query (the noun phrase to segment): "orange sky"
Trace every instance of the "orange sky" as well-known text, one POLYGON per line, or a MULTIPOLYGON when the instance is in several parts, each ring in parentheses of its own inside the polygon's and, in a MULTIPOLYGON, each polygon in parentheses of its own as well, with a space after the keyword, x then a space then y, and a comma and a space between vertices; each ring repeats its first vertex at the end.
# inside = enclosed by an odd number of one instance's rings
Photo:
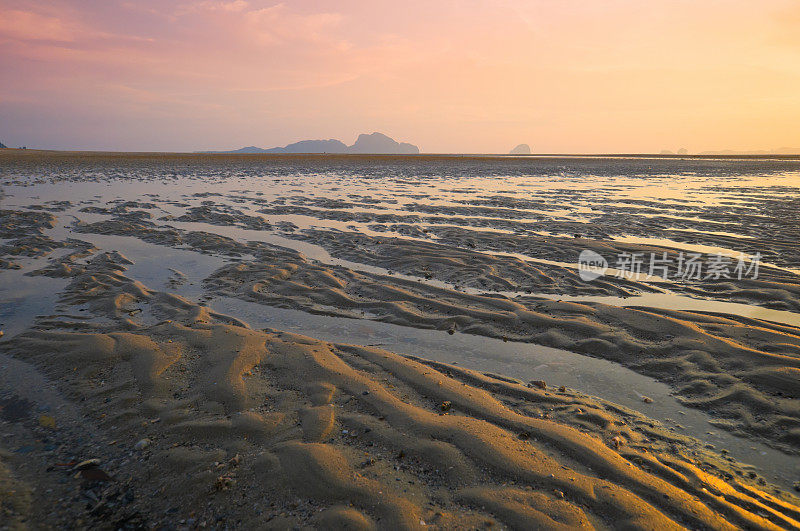
POLYGON ((700 0, 403 1, 276 2, 255 0, 159 1, 151 0, 0 0, 0 141, 8 145, 64 149, 173 150, 225 149, 251 145, 270 147, 308 138, 337 138, 351 144, 358 133, 377 131, 417 144, 424 152, 506 152, 518 143, 529 143, 536 152, 650 152, 685 147, 691 150, 800 148, 800 3, 796 0, 700 0))

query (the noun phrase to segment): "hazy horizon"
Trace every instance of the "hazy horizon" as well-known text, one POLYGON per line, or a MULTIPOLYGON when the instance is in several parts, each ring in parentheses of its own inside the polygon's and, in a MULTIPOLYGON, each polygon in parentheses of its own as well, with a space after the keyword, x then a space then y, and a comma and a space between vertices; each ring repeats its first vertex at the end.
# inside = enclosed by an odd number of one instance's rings
POLYGON ((340 2, 321 9, 311 1, 210 0, 165 2, 0 0, 0 68, 8 73, 0 90, 0 143, 46 149, 184 152, 279 146, 306 139, 338 139, 350 144, 360 133, 382 132, 398 141, 416 144, 424 153, 504 153, 524 142, 536 153, 649 153, 686 148, 690 154, 711 151, 766 151, 799 147, 800 87, 800 4, 788 0, 691 2, 614 0, 602 3, 497 1, 493 2, 340 2))
MULTIPOLYGON (((644 151, 572 152, 543 152, 533 151, 527 154, 510 153, 511 150, 494 152, 485 151, 481 152, 452 151, 446 152, 434 152, 421 150, 417 154, 402 153, 373 153, 376 155, 405 156, 409 157, 430 155, 479 156, 491 156, 495 155, 504 156, 530 157, 543 156, 597 156, 601 157, 628 156, 667 156, 686 157, 709 156, 734 157, 741 156, 782 157, 800 157, 800 148, 780 148, 771 150, 708 150, 700 152, 688 152, 684 153, 671 150, 644 151)), ((215 149, 187 150, 166 150, 162 149, 140 150, 82 148, 78 149, 8 145, 0 140, 4 147, 10 149, 23 149, 27 151, 77 152, 112 153, 132 153, 196 154, 241 155, 272 155, 276 156, 309 155, 354 156, 368 155, 372 153, 306 152, 255 152, 239 151, 243 148, 266 148, 283 146, 256 146, 252 145, 215 149)))

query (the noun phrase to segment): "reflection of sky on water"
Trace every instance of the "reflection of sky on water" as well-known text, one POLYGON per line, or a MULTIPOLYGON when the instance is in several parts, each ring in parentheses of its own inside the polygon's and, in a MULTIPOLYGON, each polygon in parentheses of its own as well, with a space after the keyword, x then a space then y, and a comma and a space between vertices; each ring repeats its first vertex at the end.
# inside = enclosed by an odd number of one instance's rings
MULTIPOLYGON (((786 162, 748 161, 738 165, 729 162, 611 161, 591 163, 588 173, 581 173, 584 162, 530 160, 511 164, 506 159, 487 159, 428 163, 415 159, 403 164, 359 161, 351 165, 333 159, 325 172, 310 163, 249 163, 208 164, 188 162, 178 169, 144 164, 103 173, 100 168, 71 169, 60 177, 81 179, 67 182, 56 178, 32 187, 8 185, 2 203, 12 207, 65 199, 102 206, 111 201, 155 202, 156 207, 148 210, 158 224, 217 233, 242 240, 255 239, 297 249, 314 259, 364 270, 365 266, 337 260, 315 244, 287 238, 285 221, 301 230, 315 228, 437 242, 441 228, 462 227, 483 234, 493 233, 563 237, 596 229, 616 241, 665 246, 673 249, 740 256, 736 244, 754 240, 747 227, 735 221, 736 216, 715 216, 721 211, 752 209, 763 198, 792 198, 800 188, 800 169, 788 171, 786 162), (206 201, 215 206, 228 206, 250 216, 261 217, 274 225, 271 231, 256 231, 208 224, 156 220, 164 215, 179 216, 206 201), (411 233, 402 226, 414 226, 431 231, 411 233), (259 212, 274 207, 289 208, 288 212, 259 212), (389 222, 375 222, 375 216, 384 216, 389 222)), ((671 294, 650 297, 652 304, 697 308, 697 299, 671 294)), ((576 264, 548 260, 509 249, 492 252, 530 261, 572 267, 576 264)), ((91 223, 105 217, 80 211, 80 206, 59 214, 67 225, 73 216, 91 223)), ((628 305, 643 303, 637 300, 606 297, 601 301, 628 305)), ((713 301, 706 301, 705 309, 722 311, 713 301)), ((758 245, 769 244, 769 235, 759 235, 758 245)), ((739 314, 753 315, 741 307, 739 314)), ((0 177, 10 172, 0 169, 0 177)), ((781 321, 793 321, 794 315, 781 321)))

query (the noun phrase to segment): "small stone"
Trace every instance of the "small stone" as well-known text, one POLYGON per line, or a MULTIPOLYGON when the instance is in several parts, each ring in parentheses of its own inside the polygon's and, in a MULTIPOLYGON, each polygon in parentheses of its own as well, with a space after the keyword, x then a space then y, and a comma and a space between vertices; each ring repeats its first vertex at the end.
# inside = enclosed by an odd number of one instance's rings
POLYGON ((625 445, 626 441, 623 437, 619 436, 614 436, 611 440, 612 445, 617 449, 625 445))
POLYGON ((544 390, 548 387, 545 381, 541 380, 534 380, 530 382, 529 386, 533 386, 544 390))
POLYGON ((441 411, 446 412, 451 410, 452 408, 452 403, 449 401, 445 401, 440 404, 440 407, 441 411))
POLYGON ((73 469, 74 471, 78 471, 90 468, 98 467, 100 464, 100 459, 94 458, 93 459, 89 459, 81 462, 74 466, 73 469))
POLYGON ((448 330, 448 334, 451 335, 453 335, 455 332, 456 331, 452 328, 448 330))
POLYGON ((558 489, 554 490, 554 494, 557 498, 562 499, 563 499, 565 495, 564 494, 561 490, 556 490, 558 489))
POLYGON ((100 483, 112 481, 114 480, 106 472, 101 469, 97 467, 90 467, 85 469, 78 471, 75 476, 76 479, 82 479, 88 482, 96 482, 100 483))
POLYGON ((653 403, 653 399, 647 396, 642 396, 642 401, 645 403, 653 403))
POLYGON ((39 425, 43 427, 52 429, 56 429, 56 421, 54 417, 46 414, 41 414, 38 420, 39 425))
POLYGON ((151 445, 151 441, 149 439, 145 438, 137 442, 134 446, 134 450, 139 451, 143 450, 150 446, 151 445))
POLYGON ((559 392, 563 393, 566 392, 566 387, 562 385, 562 386, 559 387, 559 392))
POLYGON ((215 486, 216 490, 226 490, 232 486, 234 482, 233 478, 226 476, 220 476, 216 479, 215 486))

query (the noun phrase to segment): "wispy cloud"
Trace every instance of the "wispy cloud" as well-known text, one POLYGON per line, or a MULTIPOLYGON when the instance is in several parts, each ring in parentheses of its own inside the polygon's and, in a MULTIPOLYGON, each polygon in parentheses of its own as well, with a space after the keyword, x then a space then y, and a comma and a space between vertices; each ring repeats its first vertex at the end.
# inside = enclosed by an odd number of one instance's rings
POLYGON ((56 17, 43 15, 35 12, 12 9, 0 9, 0 38, 5 39, 23 40, 72 41, 80 34, 78 28, 56 17))
POLYGON ((244 12, 245 31, 249 32, 255 41, 263 45, 272 45, 303 41, 329 44, 341 49, 349 47, 345 40, 332 33, 339 26, 343 18, 342 14, 327 12, 323 12, 304 14, 291 11, 285 4, 281 3, 270 7, 252 10, 244 12))
POLYGON ((179 15, 188 13, 208 11, 239 12, 246 10, 249 6, 249 2, 242 0, 223 1, 213 0, 207 0, 199 2, 192 2, 180 4, 175 11, 179 15))

